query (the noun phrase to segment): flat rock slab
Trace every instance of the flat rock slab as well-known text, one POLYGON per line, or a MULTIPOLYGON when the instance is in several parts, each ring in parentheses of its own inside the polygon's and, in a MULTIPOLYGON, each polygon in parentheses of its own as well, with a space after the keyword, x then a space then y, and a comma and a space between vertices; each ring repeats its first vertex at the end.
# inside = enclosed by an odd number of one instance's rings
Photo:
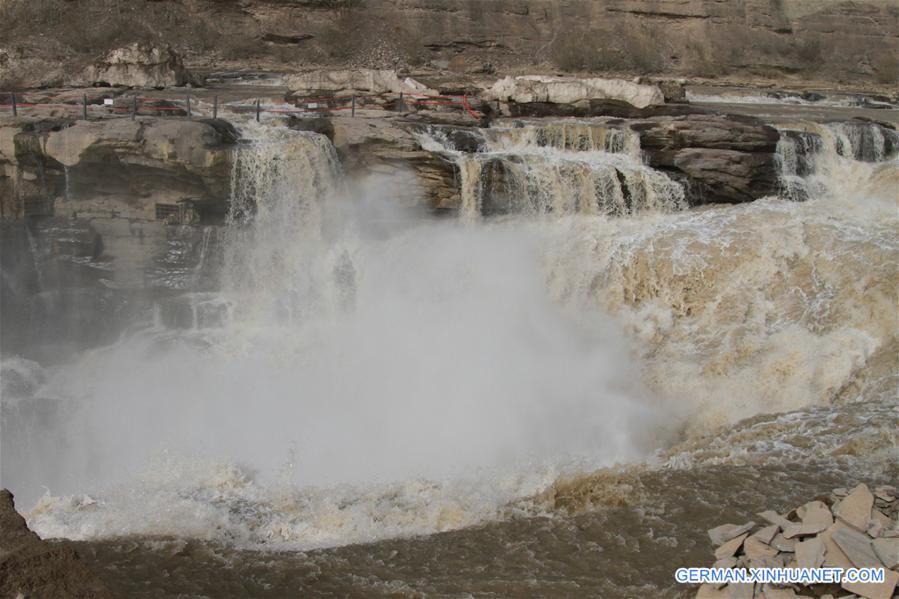
POLYGON ((794 590, 789 588, 781 588, 768 585, 764 585, 763 594, 764 599, 796 599, 797 596, 794 590))
POLYGON ((777 534, 771 541, 770 545, 779 551, 786 552, 793 552, 795 549, 796 541, 792 539, 787 539, 781 534, 777 534))
POLYGON ((714 545, 718 546, 739 536, 750 531, 756 525, 753 521, 742 525, 726 524, 713 528, 708 531, 708 536, 714 545))
POLYGON ((715 558, 719 560, 734 556, 743 544, 744 540, 748 537, 748 533, 744 533, 739 536, 728 541, 723 544, 715 550, 715 558))
POLYGON ((734 568, 737 564, 737 557, 726 557, 728 558, 721 559, 717 561, 713 564, 713 568, 720 569, 729 569, 734 568))
POLYGON ((779 526, 775 524, 763 528, 751 535, 751 538, 757 539, 766 545, 770 545, 774 537, 778 534, 779 526))
POLYGON ((899 496, 899 492, 896 488, 888 486, 880 486, 875 488, 874 493, 873 493, 875 497, 884 501, 889 502, 895 501, 899 496))
POLYGON ((842 588, 867 599, 891 599, 894 590, 899 582, 899 573, 891 570, 885 570, 885 578, 884 582, 879 584, 869 583, 846 583, 842 584, 842 588))
POLYGON ((727 592, 728 599, 753 599, 754 595, 754 584, 750 583, 746 584, 729 584, 725 589, 727 592))
POLYGON ((750 560, 767 557, 773 557, 777 555, 778 551, 764 543, 754 536, 751 536, 745 540, 743 547, 744 553, 750 560))
POLYGON ((825 555, 825 545, 822 539, 816 537, 797 543, 795 549, 797 567, 802 568, 818 568, 824 563, 825 555))
POLYGON ((839 530, 848 528, 848 525, 838 521, 826 531, 817 536, 824 542, 826 549, 824 567, 836 567, 846 569, 854 567, 852 563, 831 537, 835 532, 839 530))
POLYGON ((862 532, 868 528, 868 524, 874 504, 874 497, 866 485, 860 484, 852 490, 850 494, 841 501, 834 511, 834 513, 838 518, 862 532))
POLYGON ((793 524, 786 518, 773 511, 769 510, 758 514, 758 516, 770 523, 778 526, 782 530, 793 524))
POLYGON ((827 505, 820 501, 813 501, 802 506, 801 517, 803 534, 815 534, 825 530, 833 524, 833 516, 827 505))
POLYGON ((872 541, 872 547, 876 555, 887 568, 892 569, 899 567, 899 538, 877 538, 872 541))
POLYGON ((832 536, 834 541, 856 567, 861 568, 867 567, 876 568, 882 567, 882 563, 875 553, 870 539, 864 534, 849 528, 844 528, 834 532, 832 536))
POLYGON ((727 591, 723 588, 718 588, 710 584, 703 584, 697 593, 695 599, 728 599, 727 591))

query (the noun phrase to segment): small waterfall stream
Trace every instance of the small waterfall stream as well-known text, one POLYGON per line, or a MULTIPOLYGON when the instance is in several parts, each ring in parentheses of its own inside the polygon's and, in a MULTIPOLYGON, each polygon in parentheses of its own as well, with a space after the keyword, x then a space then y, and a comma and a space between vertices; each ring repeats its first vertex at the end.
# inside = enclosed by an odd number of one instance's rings
POLYGON ((872 170, 876 170, 878 163, 895 162, 899 151, 899 133, 876 123, 857 121, 827 123, 803 123, 780 127, 781 136, 777 146, 777 156, 781 170, 780 193, 783 197, 796 201, 804 201, 808 198, 848 190, 836 189, 859 181, 870 182, 872 170))
POLYGON ((590 215, 605 214, 619 216, 649 211, 672 212, 684 209, 686 205, 683 186, 663 173, 647 166, 641 161, 638 135, 626 127, 599 122, 572 121, 541 124, 524 123, 520 126, 483 129, 483 141, 478 152, 470 153, 458 151, 448 137, 437 129, 421 135, 422 147, 452 156, 458 166, 463 218, 471 219, 498 214, 586 214, 590 215))

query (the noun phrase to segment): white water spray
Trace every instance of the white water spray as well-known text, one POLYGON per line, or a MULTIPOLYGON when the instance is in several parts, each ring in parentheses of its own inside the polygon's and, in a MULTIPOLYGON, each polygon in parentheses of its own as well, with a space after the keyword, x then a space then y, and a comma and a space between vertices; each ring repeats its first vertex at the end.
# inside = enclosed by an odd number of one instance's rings
MULTIPOLYGON (((410 222, 396 214, 397 228, 374 235, 360 208, 368 202, 390 205, 376 185, 364 181, 365 199, 339 186, 333 149, 324 137, 275 128, 251 129, 234 162, 234 205, 225 256, 223 291, 215 301, 228 305, 227 318, 207 320, 207 328, 142 330, 53 373, 39 394, 71 403, 71 412, 46 433, 69 446, 63 455, 35 440, 32 468, 53 493, 32 512, 31 523, 40 533, 85 539, 120 534, 176 534, 240 543, 306 547, 455 528, 496 516, 511 500, 537 492, 562 472, 639 459, 650 449, 648 434, 661 419, 629 358, 629 344, 615 326, 599 314, 569 314, 549 298, 537 255, 539 236, 510 226, 473 228, 447 222, 410 222), (41 470, 47 462, 59 466, 56 475, 41 470), (78 493, 98 490, 88 501, 78 493)), ((35 487, 16 489, 26 498, 35 496, 35 487)))

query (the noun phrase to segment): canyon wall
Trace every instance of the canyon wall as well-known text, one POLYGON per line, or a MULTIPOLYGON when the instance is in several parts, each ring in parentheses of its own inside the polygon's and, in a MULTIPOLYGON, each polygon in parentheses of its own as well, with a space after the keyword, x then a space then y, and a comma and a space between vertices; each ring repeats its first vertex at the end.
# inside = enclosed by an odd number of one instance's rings
POLYGON ((899 6, 889 0, 828 1, 804 0, 351 0, 295 0, 243 1, 175 0, 164 2, 89 0, 83 2, 6 0, 0 7, 0 87, 53 85, 102 63, 108 52, 137 41, 169 44, 185 56, 187 67, 202 73, 234 68, 296 71, 323 65, 446 71, 471 74, 499 72, 586 72, 632 74, 660 74, 741 81, 816 82, 890 89, 899 77, 899 6))

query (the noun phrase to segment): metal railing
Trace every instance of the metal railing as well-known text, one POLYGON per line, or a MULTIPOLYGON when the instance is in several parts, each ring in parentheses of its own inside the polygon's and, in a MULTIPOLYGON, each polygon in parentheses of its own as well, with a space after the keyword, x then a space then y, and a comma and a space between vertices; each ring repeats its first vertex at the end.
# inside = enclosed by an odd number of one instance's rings
POLYGON ((82 119, 88 119, 92 110, 103 109, 105 115, 129 116, 132 120, 141 114, 180 113, 172 116, 183 116, 191 120, 195 114, 218 118, 220 111, 227 111, 239 114, 254 113, 258 122, 263 114, 304 116, 350 110, 352 118, 356 116, 357 109, 374 109, 391 111, 384 105, 392 101, 394 108, 391 112, 406 112, 408 108, 457 107, 476 120, 482 119, 483 114, 473 108, 467 95, 446 95, 406 94, 359 94, 294 98, 293 103, 273 104, 263 104, 259 97, 250 105, 234 102, 220 105, 218 95, 214 95, 211 109, 198 110, 197 96, 188 95, 177 97, 143 97, 135 95, 124 95, 113 98, 104 98, 104 104, 89 103, 86 93, 82 95, 81 101, 48 103, 30 102, 12 91, 1 95, 9 99, 7 104, 0 104, 0 112, 7 108, 15 118, 23 109, 38 108, 42 109, 51 108, 80 111, 82 119), (396 96, 392 100, 387 96, 396 96))

